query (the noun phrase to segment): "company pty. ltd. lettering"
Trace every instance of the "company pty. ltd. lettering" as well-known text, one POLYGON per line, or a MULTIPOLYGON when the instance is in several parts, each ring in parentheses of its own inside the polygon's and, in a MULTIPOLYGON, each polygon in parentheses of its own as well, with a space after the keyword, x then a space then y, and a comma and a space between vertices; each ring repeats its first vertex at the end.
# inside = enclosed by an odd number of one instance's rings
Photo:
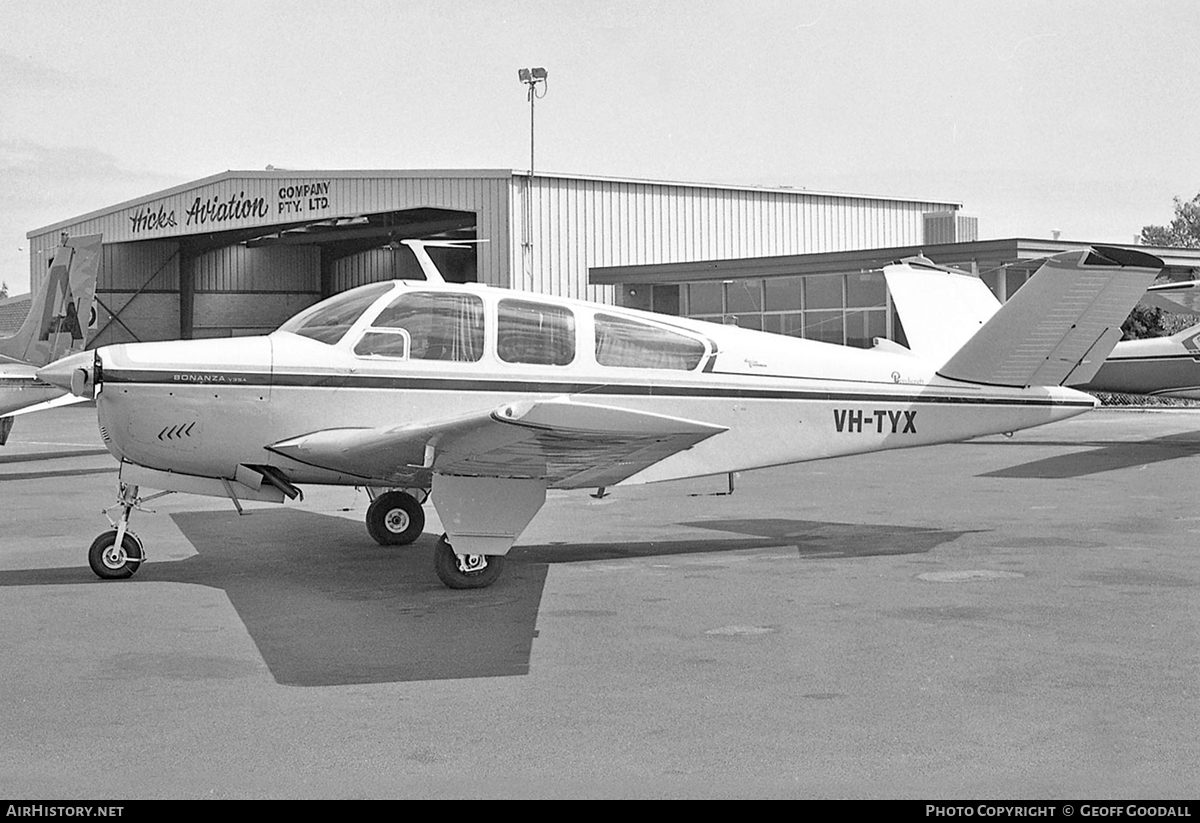
POLYGON ((876 409, 868 411, 861 409, 833 409, 835 429, 839 433, 859 433, 873 431, 878 434, 916 434, 916 411, 876 409))
POLYGON ((277 208, 279 213, 296 213, 326 209, 330 206, 329 196, 330 181, 318 181, 311 183, 281 186, 278 190, 277 208))

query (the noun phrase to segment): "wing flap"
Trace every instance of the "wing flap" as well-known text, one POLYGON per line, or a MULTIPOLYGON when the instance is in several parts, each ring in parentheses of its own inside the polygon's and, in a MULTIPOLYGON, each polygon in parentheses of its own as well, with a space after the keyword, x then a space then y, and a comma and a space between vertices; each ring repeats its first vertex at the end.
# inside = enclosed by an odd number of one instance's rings
POLYGON ((1161 269, 1162 261, 1143 253, 1105 247, 1095 247, 1052 256, 1025 285, 937 371, 944 377, 968 382, 1019 387, 1085 382, 1092 377, 1119 338, 1120 326, 1161 269))
POLYGON ((271 451, 310 465, 383 483, 427 485, 433 473, 462 476, 544 480, 549 488, 576 488, 612 485, 673 454, 726 430, 721 426, 650 413, 555 399, 515 403, 445 421, 368 429, 328 429, 269 445, 271 451))

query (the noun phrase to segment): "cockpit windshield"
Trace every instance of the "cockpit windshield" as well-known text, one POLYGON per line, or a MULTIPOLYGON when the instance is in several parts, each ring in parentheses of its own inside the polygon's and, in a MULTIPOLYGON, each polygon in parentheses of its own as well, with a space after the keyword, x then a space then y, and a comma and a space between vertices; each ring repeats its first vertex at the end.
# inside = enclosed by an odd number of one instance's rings
POLYGON ((372 304, 394 287, 389 281, 355 288, 322 302, 295 316, 279 327, 279 331, 290 332, 332 345, 340 341, 351 327, 372 304))

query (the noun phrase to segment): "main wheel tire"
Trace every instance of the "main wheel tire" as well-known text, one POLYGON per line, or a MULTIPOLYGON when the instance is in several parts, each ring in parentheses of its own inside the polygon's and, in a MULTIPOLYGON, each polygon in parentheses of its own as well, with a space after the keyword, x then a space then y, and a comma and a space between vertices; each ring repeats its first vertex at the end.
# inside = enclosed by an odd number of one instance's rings
POLYGON ((380 545, 386 546, 405 545, 412 543, 422 534, 425 523, 425 514, 422 506, 414 497, 404 492, 396 491, 389 491, 376 498, 369 506, 366 517, 366 526, 372 538, 380 545))
POLYGON ((117 531, 113 529, 99 535, 90 546, 88 554, 89 565, 95 574, 102 579, 122 579, 131 577, 139 568, 144 558, 143 548, 140 540, 132 533, 126 531, 120 548, 116 548, 116 539, 117 531))
POLYGON ((444 533, 439 539, 435 551, 435 570, 441 582, 449 588, 458 589, 484 588, 494 583, 503 569, 505 557, 500 555, 467 555, 470 569, 464 572, 460 567, 458 556, 449 542, 447 537, 444 533))

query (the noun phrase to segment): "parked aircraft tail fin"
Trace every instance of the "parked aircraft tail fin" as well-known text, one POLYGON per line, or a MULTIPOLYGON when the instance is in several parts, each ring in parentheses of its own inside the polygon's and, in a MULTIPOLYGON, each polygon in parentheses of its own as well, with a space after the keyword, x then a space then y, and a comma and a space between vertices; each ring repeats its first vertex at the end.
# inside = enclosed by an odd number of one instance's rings
POLYGON ((1071 385, 1089 382, 1121 336, 1121 325, 1163 267, 1161 259, 1139 251, 1114 247, 1098 246, 1055 254, 937 370, 940 376, 966 382, 1017 387, 1071 385))
POLYGON ((45 278, 32 297, 30 310, 19 330, 12 336, 0 339, 0 361, 20 362, 40 366, 84 349, 96 326, 94 300, 102 247, 102 234, 66 238, 56 250, 45 278))

